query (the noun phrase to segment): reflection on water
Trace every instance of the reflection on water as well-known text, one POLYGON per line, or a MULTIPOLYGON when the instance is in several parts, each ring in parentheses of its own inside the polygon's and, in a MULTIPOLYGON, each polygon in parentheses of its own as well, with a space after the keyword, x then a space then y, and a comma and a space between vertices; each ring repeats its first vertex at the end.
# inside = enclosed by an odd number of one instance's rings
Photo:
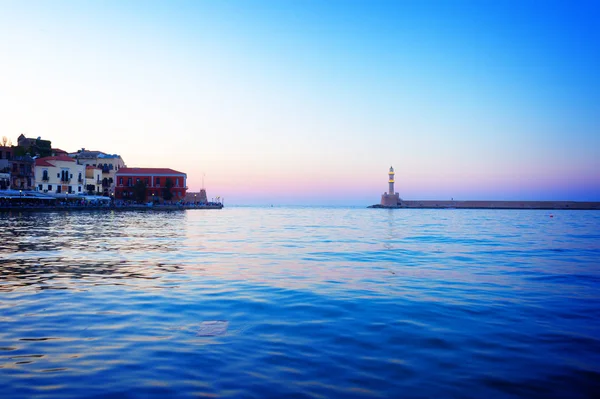
POLYGON ((553 212, 553 219, 544 211, 390 210, 311 208, 233 208, 221 210, 153 213, 119 212, 0 214, 0 391, 6 397, 257 397, 592 397, 600 388, 600 213, 581 211, 553 212))

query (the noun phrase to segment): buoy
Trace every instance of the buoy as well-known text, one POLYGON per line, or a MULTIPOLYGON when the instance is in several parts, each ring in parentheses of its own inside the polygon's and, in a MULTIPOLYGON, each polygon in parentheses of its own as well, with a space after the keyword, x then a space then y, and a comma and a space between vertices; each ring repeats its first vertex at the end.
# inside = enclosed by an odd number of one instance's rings
POLYGON ((549 214, 550 218, 553 218, 553 215, 551 213, 550 216, 549 214))

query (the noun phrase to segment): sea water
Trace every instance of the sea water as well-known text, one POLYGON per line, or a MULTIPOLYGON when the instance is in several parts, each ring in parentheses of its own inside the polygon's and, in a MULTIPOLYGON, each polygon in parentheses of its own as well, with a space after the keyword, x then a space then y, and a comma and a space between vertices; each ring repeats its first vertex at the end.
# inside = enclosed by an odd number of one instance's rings
POLYGON ((212 211, 144 212, 112 212, 0 213, 0 398, 180 398, 193 397, 248 398, 429 398, 600 397, 600 211, 490 210, 397 210, 346 208, 239 208, 212 211))

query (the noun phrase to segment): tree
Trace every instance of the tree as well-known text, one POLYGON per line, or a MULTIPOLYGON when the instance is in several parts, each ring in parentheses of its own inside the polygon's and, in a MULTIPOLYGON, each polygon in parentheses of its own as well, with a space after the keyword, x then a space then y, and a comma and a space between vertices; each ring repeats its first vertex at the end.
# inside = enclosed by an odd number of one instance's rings
POLYGON ((39 138, 37 138, 34 150, 36 151, 33 151, 41 157, 47 157, 52 155, 52 153, 51 142, 47 140, 42 140, 39 138))
POLYGON ((165 186, 162 191, 163 191, 163 199, 166 201, 168 201, 172 199, 173 198, 173 194, 171 191, 172 186, 173 188, 173 183, 171 179, 169 178, 167 178, 165 184, 165 186))
POLYGON ((7 146, 8 142, 8 138, 5 136, 3 136, 1 141, 1 145, 3 146, 7 146))
POLYGON ((147 197, 147 188, 146 183, 140 180, 140 181, 135 182, 137 183, 133 186, 133 196, 136 202, 141 203, 145 202, 147 197))
POLYGON ((13 151, 13 155, 16 156, 24 156, 28 154, 28 152, 26 148, 21 146, 16 146, 18 147, 14 147, 13 151))

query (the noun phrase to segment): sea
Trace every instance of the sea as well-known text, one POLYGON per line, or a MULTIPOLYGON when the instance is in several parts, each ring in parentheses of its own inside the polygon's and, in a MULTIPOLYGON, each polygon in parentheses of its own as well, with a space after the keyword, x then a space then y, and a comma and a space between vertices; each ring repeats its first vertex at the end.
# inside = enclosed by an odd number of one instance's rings
POLYGON ((162 212, 110 211, 13 212, 0 214, 0 398, 476 398, 600 398, 600 211, 417 209, 380 209, 321 207, 227 207, 221 210, 195 210, 162 212))

